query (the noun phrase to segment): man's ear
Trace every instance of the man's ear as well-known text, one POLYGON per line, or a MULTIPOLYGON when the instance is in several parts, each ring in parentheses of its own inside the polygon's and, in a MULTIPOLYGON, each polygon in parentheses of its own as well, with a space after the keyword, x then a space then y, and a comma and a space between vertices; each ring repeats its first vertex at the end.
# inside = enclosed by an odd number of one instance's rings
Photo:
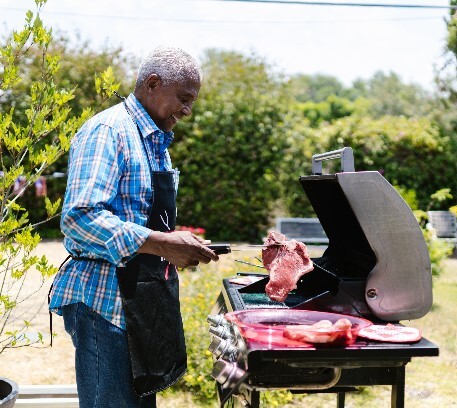
POLYGON ((160 82, 160 76, 156 74, 151 74, 146 81, 146 85, 147 91, 152 91, 156 89, 160 82))

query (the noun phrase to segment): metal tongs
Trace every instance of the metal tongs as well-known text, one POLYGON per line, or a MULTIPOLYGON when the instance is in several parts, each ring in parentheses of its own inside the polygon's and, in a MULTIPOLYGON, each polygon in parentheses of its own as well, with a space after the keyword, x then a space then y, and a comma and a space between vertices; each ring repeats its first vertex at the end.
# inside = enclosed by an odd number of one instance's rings
MULTIPOLYGON (((273 245, 268 245, 264 244, 258 245, 249 244, 235 245, 237 244, 232 245, 229 243, 221 243, 217 244, 212 244, 207 246, 212 250, 218 255, 231 253, 233 251, 242 251, 256 249, 262 249, 273 245)), ((341 278, 334 273, 326 269, 312 261, 313 265, 328 274, 336 278, 341 282, 341 278)), ((245 261, 235 260, 238 262, 247 264, 253 266, 264 268, 264 266, 256 265, 252 263, 246 262, 245 261)))
POLYGON ((267 247, 267 245, 261 245, 263 244, 257 245, 248 244, 246 245, 233 245, 229 243, 220 243, 218 244, 214 244, 208 245, 208 248, 212 250, 218 255, 224 254, 228 254, 234 251, 241 251, 257 249, 262 249, 267 247))
MULTIPOLYGON (((233 251, 243 251, 257 249, 263 249, 267 247, 266 243, 262 245, 249 244, 237 245, 233 245, 229 243, 222 243, 218 244, 212 244, 207 246, 212 250, 218 255, 231 253, 233 251)), ((235 259, 235 262, 241 263, 259 268, 265 269, 262 260, 257 257, 254 258, 261 263, 260 265, 245 261, 241 260, 235 259)), ((273 245, 269 245, 270 247, 273 245)))

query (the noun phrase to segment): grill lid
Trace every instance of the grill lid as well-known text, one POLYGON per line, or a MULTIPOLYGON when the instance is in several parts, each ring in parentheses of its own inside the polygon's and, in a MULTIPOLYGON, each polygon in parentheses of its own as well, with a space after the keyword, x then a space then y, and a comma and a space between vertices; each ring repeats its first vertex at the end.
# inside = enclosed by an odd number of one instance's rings
MULTIPOLYGON (((428 251, 421 229, 410 208, 393 187, 379 172, 372 171, 360 172, 349 171, 330 175, 317 175, 300 177, 300 182, 316 213, 329 240, 329 245, 322 257, 313 261, 319 265, 334 273, 344 281, 365 281, 365 299, 372 313, 379 318, 388 321, 421 318, 431 309, 432 300, 431 266, 428 251)), ((323 160, 336 158, 349 149, 352 157, 352 151, 349 147, 341 150, 319 156, 323 160)), ((352 169, 346 158, 342 162, 352 169)))

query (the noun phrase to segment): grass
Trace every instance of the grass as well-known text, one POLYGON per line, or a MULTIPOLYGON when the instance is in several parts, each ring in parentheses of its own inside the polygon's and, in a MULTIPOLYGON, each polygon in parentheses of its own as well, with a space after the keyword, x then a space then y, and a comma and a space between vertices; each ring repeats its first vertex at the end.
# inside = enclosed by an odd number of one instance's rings
MULTIPOLYGON (((440 349, 440 357, 413 358, 406 368, 405 406, 409 408, 438 408, 457 407, 457 259, 446 260, 444 273, 433 281, 434 303, 431 311, 423 318, 402 323, 421 329, 424 337, 438 345, 440 349)), ((181 271, 181 291, 182 307, 189 357, 189 369, 187 374, 178 386, 160 396, 158 405, 163 408, 180 406, 192 408, 203 407, 217 407, 214 382, 210 376, 212 358, 207 349, 209 342, 208 326, 205 318, 210 312, 220 290, 222 277, 233 276, 236 272, 257 269, 234 262, 232 255, 224 257, 217 263, 200 267, 193 271, 181 271)), ((287 408, 298 407, 317 408, 336 407, 336 396, 332 394, 324 394, 293 396, 289 392, 262 393, 261 406, 267 408, 276 406, 287 408)), ((390 387, 386 386, 362 387, 358 392, 348 394, 346 398, 346 408, 354 407, 381 408, 390 406, 390 387)), ((243 258, 236 258, 253 262, 257 253, 249 253, 243 258)))

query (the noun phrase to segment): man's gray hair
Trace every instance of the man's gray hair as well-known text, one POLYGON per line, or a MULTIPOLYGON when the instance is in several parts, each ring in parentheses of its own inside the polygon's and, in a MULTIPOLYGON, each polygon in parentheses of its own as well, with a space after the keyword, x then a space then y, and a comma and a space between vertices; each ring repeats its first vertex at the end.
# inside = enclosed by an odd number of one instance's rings
POLYGON ((142 62, 140 66, 136 82, 135 89, 141 86, 144 81, 148 79, 150 75, 155 74, 159 75, 163 84, 166 85, 173 82, 179 82, 190 79, 201 82, 202 78, 202 71, 198 63, 190 54, 179 48, 161 46, 155 48, 142 62))

